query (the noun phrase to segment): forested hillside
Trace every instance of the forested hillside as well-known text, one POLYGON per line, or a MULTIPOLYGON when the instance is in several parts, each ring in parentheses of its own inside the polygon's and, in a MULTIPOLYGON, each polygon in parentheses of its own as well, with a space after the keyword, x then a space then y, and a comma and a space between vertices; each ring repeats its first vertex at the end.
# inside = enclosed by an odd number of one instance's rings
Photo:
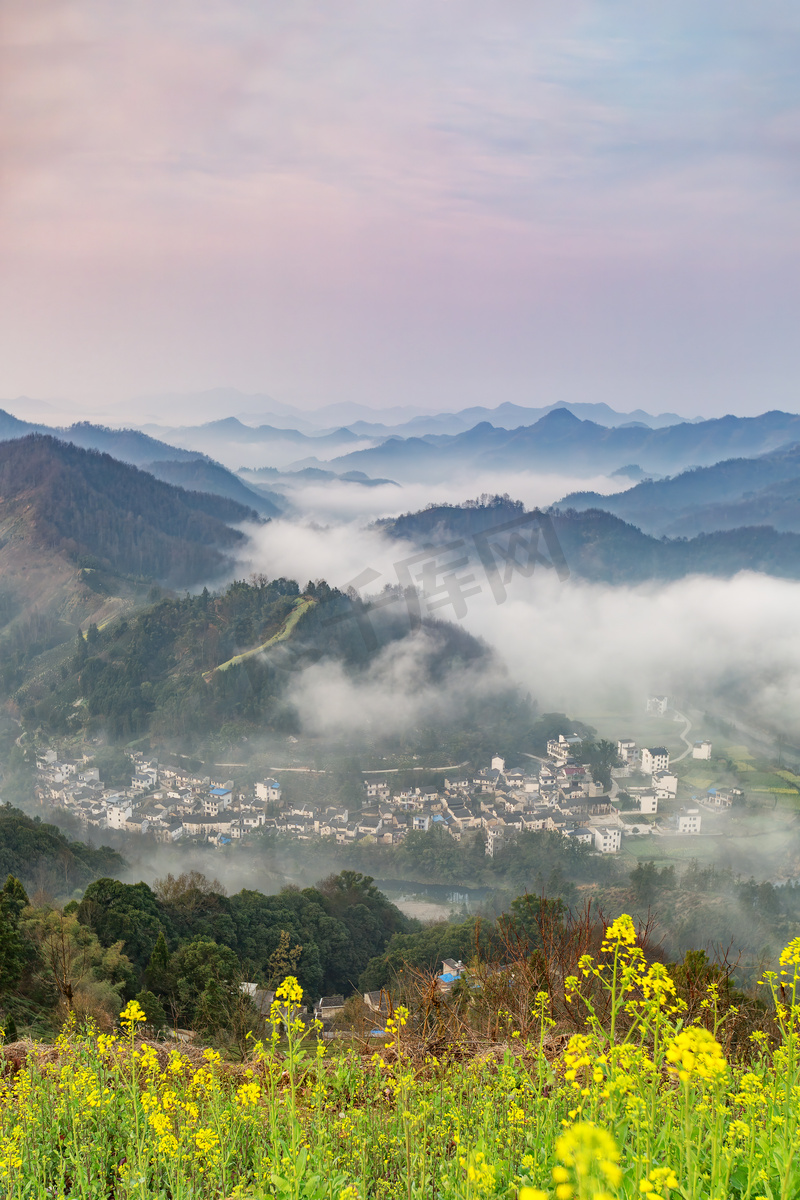
POLYGON ((800 532, 800 444, 754 458, 729 459, 711 466, 694 468, 668 479, 643 481, 625 491, 609 495, 593 492, 570 493, 558 507, 578 510, 599 509, 613 514, 654 535, 684 536, 756 525, 770 525, 780 532, 800 532))
POLYGON ((244 542, 244 535, 229 525, 258 518, 253 510, 232 500, 184 490, 154 479, 151 475, 98 452, 84 450, 45 436, 36 435, 0 444, 0 526, 5 544, 25 538, 29 546, 60 553, 81 564, 183 585, 220 573, 228 564, 224 552, 244 542))
MULTIPOLYGON (((548 513, 572 576, 616 584, 641 582, 652 579, 674 580, 694 573, 726 577, 746 569, 786 578, 800 579, 800 534, 782 533, 768 527, 747 527, 701 535, 694 538, 656 539, 608 512, 592 508, 582 511, 554 508, 548 513)), ((386 535, 406 539, 420 545, 430 541, 443 543, 454 538, 468 538, 524 515, 524 505, 505 497, 495 497, 459 505, 441 505, 376 523, 386 535)))
POLYGON ((118 853, 108 847, 97 848, 68 838, 54 826, 26 815, 18 809, 6 804, 0 806, 0 879, 10 874, 22 880, 26 887, 62 895, 78 888, 82 888, 100 875, 119 872, 124 866, 124 861, 118 853))
POLYGON ((239 987, 243 980, 273 989, 289 972, 298 976, 310 998, 330 991, 351 994, 369 960, 382 953, 393 935, 419 928, 379 892, 370 878, 351 871, 324 879, 311 889, 287 888, 275 896, 247 890, 228 897, 218 883, 192 871, 177 878, 170 875, 154 884, 125 884, 104 876, 87 886, 82 899, 58 908, 41 892, 31 896, 20 878, 10 873, 0 893, 0 998, 7 1041, 10 1027, 22 1026, 39 1035, 55 1032, 69 1011, 110 1026, 125 1001, 139 995, 156 1025, 178 1023, 208 1035, 244 1033, 258 1015, 239 987))
POLYGON ((46 435, 85 449, 95 450, 111 455, 120 461, 140 466, 157 459, 194 459, 198 453, 174 447, 134 429, 115 429, 85 421, 61 428, 22 420, 0 409, 0 441, 24 438, 33 434, 46 435))
POLYGON ((79 625, 93 621, 100 625, 145 600, 153 583, 183 588, 232 572, 234 551, 246 544, 246 536, 236 525, 261 519, 255 511, 231 499, 185 490, 154 479, 151 475, 95 451, 87 451, 39 434, 0 443, 0 670, 6 691, 17 686, 27 674, 49 670, 51 663, 38 657, 74 638, 79 625))
MULTIPOLYGON (((145 733, 201 739, 229 724, 240 724, 289 733, 298 729, 297 713, 283 698, 298 670, 325 657, 337 660, 354 673, 368 665, 383 647, 409 636, 409 620, 403 604, 374 611, 319 582, 308 584, 303 594, 294 581, 257 579, 233 583, 225 592, 164 599, 144 611, 77 638, 73 652, 49 676, 26 679, 23 673, 8 682, 27 721, 55 732, 102 729, 112 737, 132 737, 145 733)), ((455 665, 491 659, 487 648, 459 627, 429 621, 426 660, 421 674, 444 679, 455 665)))
POLYGON ((235 474, 219 464, 204 458, 195 458, 188 461, 158 461, 147 464, 145 469, 158 479, 182 488, 225 497, 256 511, 264 517, 275 517, 281 512, 281 497, 274 493, 250 488, 235 474))
POLYGON ((192 874, 176 880, 169 877, 152 889, 145 884, 126 885, 110 879, 100 879, 88 887, 77 911, 78 920, 95 934, 105 948, 121 942, 141 981, 166 1002, 173 998, 183 1005, 181 1017, 190 1022, 203 1003, 198 978, 187 988, 184 978, 192 973, 230 983, 238 973, 273 988, 291 968, 312 997, 325 992, 352 992, 369 959, 382 952, 393 934, 409 932, 419 925, 406 917, 374 886, 372 878, 347 870, 306 889, 288 888, 272 896, 246 889, 228 898, 214 883, 192 874))

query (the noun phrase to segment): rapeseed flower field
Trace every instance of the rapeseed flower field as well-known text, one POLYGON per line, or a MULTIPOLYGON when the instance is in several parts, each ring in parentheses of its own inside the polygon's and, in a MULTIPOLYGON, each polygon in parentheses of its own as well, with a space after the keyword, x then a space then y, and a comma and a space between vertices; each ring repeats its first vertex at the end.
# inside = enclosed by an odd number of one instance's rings
POLYGON ((667 967, 646 961, 630 918, 624 915, 607 928, 599 955, 581 957, 577 972, 563 982, 570 1002, 582 1016, 582 1033, 556 1038, 547 994, 536 997, 536 1037, 511 1036, 501 1056, 424 1055, 413 1042, 413 1013, 399 1007, 389 1021, 388 1040, 370 1056, 351 1051, 330 1056, 324 1043, 309 1039, 299 1015, 303 991, 291 976, 279 987, 272 1013, 272 1038, 255 1043, 246 1063, 233 1067, 211 1048, 199 1055, 144 1042, 137 1036, 145 1015, 134 1000, 123 1010, 115 1036, 68 1022, 54 1047, 33 1047, 23 1062, 8 1065, 0 1083, 0 1195, 8 1200, 125 1197, 185 1200, 273 1197, 277 1200, 479 1200, 633 1200, 796 1200, 800 1193, 800 938, 791 943, 761 983, 773 1016, 772 1032, 760 1030, 726 1057, 728 1009, 722 1012, 714 983, 708 987, 701 1019, 690 1024, 667 967))

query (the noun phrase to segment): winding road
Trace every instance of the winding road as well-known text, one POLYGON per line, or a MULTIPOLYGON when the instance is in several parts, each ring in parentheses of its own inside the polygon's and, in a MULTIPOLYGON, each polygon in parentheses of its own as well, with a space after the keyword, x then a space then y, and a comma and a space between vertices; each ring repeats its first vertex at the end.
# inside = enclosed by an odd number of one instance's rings
POLYGON ((681 755, 672 759, 672 763, 676 763, 682 761, 693 750, 693 744, 686 736, 692 727, 692 722, 686 715, 674 709, 675 715, 675 720, 682 720, 686 722, 683 731, 678 735, 685 744, 687 748, 681 755))

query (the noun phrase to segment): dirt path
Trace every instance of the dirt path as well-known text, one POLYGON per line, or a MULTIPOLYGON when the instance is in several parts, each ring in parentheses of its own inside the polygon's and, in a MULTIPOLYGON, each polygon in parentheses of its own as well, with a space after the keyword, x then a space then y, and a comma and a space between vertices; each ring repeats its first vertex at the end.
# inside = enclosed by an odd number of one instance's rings
POLYGON ((278 632, 265 642, 233 657, 210 671, 204 673, 203 678, 208 683, 216 672, 226 670, 244 661, 249 658, 265 651, 274 645, 288 638, 302 616, 317 603, 315 599, 303 596, 296 600, 292 611, 287 617, 278 632))
POLYGON ((683 731, 678 735, 685 744, 687 748, 682 754, 672 760, 673 764, 682 761, 693 750, 693 744, 686 736, 692 727, 692 721, 684 714, 675 709, 675 718, 685 721, 685 725, 683 731))

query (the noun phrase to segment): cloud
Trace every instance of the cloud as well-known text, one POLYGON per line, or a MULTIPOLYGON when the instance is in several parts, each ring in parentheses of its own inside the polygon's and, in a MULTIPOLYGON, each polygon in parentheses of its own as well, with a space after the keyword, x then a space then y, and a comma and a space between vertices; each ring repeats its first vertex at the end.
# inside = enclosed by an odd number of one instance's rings
MULTIPOLYGON (((517 575, 510 581, 506 603, 496 604, 478 567, 481 593, 468 599, 463 627, 495 649, 510 678, 535 697, 542 708, 581 715, 638 708, 648 693, 665 692, 692 707, 742 719, 770 737, 778 730, 800 747, 796 722, 800 704, 800 635, 794 615, 800 605, 800 583, 744 572, 729 580, 700 576, 633 586, 608 586, 571 578, 563 584, 543 569, 528 580, 517 575)), ((356 520, 332 520, 324 526, 279 520, 257 531, 251 566, 274 576, 281 574, 301 580, 321 578, 342 588, 369 567, 378 574, 362 594, 376 594, 387 584, 397 584, 397 563, 415 552, 412 546, 388 540, 356 520)), ((325 724, 320 711, 331 711, 330 720, 371 728, 396 710, 400 724, 416 719, 434 699, 418 687, 417 671, 425 672, 428 653, 425 643, 412 641, 391 651, 376 668, 375 678, 348 684, 337 667, 319 664, 298 688, 297 701, 310 713, 314 729, 325 724), (326 696, 340 689, 345 720, 328 701, 310 710, 314 695, 326 696)), ((430 615, 454 621, 454 610, 446 607, 430 615)))
POLYGON ((360 737, 384 737, 445 721, 457 723, 461 715, 477 696, 489 697, 495 688, 508 686, 508 678, 499 663, 483 659, 474 664, 454 667, 441 677, 434 672, 432 663, 440 649, 441 638, 435 631, 422 629, 411 638, 385 646, 366 671, 348 675, 339 663, 322 661, 307 668, 297 676, 286 698, 298 709, 303 730, 306 734, 339 737, 356 734, 360 737))
MULTIPOLYGON (((547 507, 573 491, 593 490, 602 494, 623 491, 627 482, 621 478, 569 476, 554 473, 493 470, 476 470, 457 466, 447 476, 418 483, 389 484, 367 487, 354 483, 333 481, 323 484, 308 484, 287 490, 286 495, 301 520, 323 526, 354 522, 368 523, 379 518, 390 517, 421 509, 430 504, 457 504, 484 494, 508 494, 524 503, 526 508, 547 507)), ((274 536, 279 536, 278 527, 268 526, 258 540, 268 554, 274 536)))
POLYGON ((800 223, 794 150, 800 113, 797 9, 785 3, 652 6, 505 1, 486 7, 470 0, 284 5, 236 0, 119 5, 110 0, 7 0, 0 63, 0 155, 4 166, 2 295, 7 314, 0 393, 77 391, 97 398, 231 383, 303 404, 354 398, 370 403, 585 399, 699 408, 751 404, 756 382, 777 397, 793 395, 800 223))
POLYGON ((742 716, 755 730, 779 730, 797 743, 797 714, 800 709, 800 631, 794 618, 800 598, 800 583, 744 572, 729 580, 698 576, 667 584, 656 583, 632 587, 598 585, 571 580, 564 585, 543 573, 528 584, 522 580, 504 606, 494 606, 486 595, 471 605, 465 625, 495 646, 514 678, 549 708, 578 714, 638 707, 649 692, 666 693, 697 708, 742 716))

